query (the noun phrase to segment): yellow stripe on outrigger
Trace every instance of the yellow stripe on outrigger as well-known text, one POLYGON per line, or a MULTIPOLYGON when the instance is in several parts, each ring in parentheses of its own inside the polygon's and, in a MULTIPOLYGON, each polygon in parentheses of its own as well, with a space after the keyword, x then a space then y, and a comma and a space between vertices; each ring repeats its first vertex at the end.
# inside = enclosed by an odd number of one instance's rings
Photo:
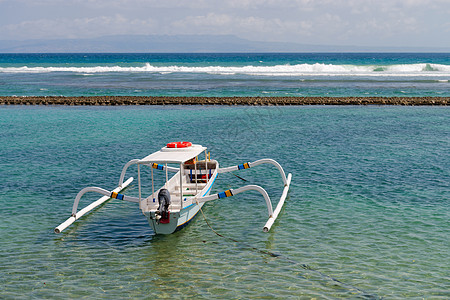
POLYGON ((223 192, 221 192, 217 194, 219 199, 232 196, 234 195, 232 194, 231 190, 227 190, 223 192))
POLYGON ((238 165, 238 170, 246 169, 250 168, 249 162, 246 163, 238 165))

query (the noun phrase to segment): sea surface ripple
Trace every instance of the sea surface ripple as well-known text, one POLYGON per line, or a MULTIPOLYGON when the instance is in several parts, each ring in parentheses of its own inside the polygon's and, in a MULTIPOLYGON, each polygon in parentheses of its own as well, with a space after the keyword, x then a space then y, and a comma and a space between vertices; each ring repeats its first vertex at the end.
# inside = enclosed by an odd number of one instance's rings
MULTIPOLYGON (((2 183, 0 190, 0 262, 1 298, 190 298, 205 299, 228 298, 321 298, 405 299, 410 298, 446 299, 450 298, 449 279, 450 188, 449 128, 450 112, 446 107, 351 106, 347 107, 236 107, 195 106, 91 107, 3 106, 0 110, 0 176, 2 183), (293 174, 291 189, 279 219, 269 233, 261 232, 268 215, 263 200, 258 193, 249 193, 205 204, 204 213, 213 228, 238 243, 216 236, 200 214, 187 228, 168 236, 155 236, 136 204, 113 199, 57 236, 52 229, 70 216, 74 197, 81 188, 97 185, 112 190, 117 184, 122 166, 131 159, 144 157, 170 141, 189 140, 206 146, 223 167, 269 157, 279 161, 286 171, 293 174)), ((237 173, 251 183, 264 186, 275 203, 281 194, 282 183, 277 170, 266 165, 237 173)), ((231 174, 222 174, 214 187, 213 193, 247 184, 231 174)), ((83 206, 96 199, 96 195, 88 195, 81 201, 83 206)), ((125 194, 137 195, 135 183, 125 194)), ((128 174, 135 177, 137 171, 131 167, 128 174)))

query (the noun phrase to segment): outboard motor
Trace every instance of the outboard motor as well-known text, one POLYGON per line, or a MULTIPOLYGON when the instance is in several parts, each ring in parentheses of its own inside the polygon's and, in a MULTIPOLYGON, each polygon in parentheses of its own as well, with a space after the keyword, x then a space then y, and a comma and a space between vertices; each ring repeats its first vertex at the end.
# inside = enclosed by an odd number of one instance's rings
POLYGON ((158 209, 160 217, 159 222, 165 224, 170 222, 170 213, 168 209, 169 205, 171 204, 170 195, 169 191, 166 189, 161 189, 158 194, 158 199, 159 207, 158 209))

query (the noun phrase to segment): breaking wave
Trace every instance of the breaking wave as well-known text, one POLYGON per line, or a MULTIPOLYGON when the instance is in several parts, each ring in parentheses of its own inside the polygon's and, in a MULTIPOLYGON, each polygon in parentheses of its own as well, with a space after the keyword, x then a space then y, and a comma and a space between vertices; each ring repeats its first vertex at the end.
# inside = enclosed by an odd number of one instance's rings
POLYGON ((201 73, 223 75, 233 75, 237 74, 263 76, 370 76, 450 76, 450 65, 421 63, 415 64, 381 65, 338 65, 318 63, 312 64, 300 64, 292 65, 288 64, 269 66, 181 66, 174 65, 170 66, 157 66, 146 63, 145 65, 133 67, 119 66, 68 67, 6 67, 0 68, 0 73, 34 73, 67 72, 89 74, 100 73, 123 72, 133 73, 141 72, 165 74, 176 73, 201 73))

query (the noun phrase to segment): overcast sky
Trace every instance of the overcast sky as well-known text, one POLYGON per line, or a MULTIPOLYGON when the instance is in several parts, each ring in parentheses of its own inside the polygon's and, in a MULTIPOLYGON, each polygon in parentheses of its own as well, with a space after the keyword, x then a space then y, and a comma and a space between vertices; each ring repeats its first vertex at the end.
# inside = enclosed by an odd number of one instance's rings
POLYGON ((173 35, 192 34, 233 35, 250 40, 275 42, 280 41, 306 44, 331 45, 427 47, 450 47, 450 0, 258 0, 79 0, 0 0, 0 40, 10 39, 19 40, 29 39, 92 38, 105 35, 126 34, 162 34, 173 35))

